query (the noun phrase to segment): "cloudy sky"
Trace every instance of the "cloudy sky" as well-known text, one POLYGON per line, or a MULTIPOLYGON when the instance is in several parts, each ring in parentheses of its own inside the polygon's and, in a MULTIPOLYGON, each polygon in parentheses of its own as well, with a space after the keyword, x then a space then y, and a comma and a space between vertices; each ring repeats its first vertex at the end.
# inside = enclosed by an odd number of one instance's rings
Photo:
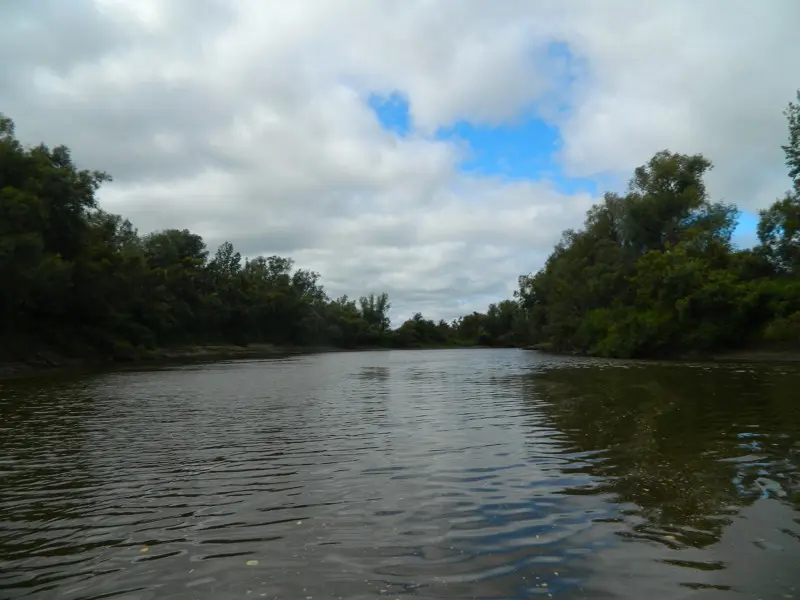
POLYGON ((716 163, 709 181, 714 198, 737 202, 746 213, 737 236, 743 244, 753 239, 754 213, 790 187, 780 147, 787 137, 783 110, 800 86, 800 1, 719 0, 646 2, 629 0, 0 0, 0 111, 13 118, 22 141, 69 145, 79 166, 106 170, 116 178, 99 195, 103 208, 127 215, 142 232, 168 227, 187 228, 203 235, 211 248, 228 239, 245 255, 276 254, 293 257, 298 265, 320 271, 331 295, 388 291, 395 323, 419 309, 428 316, 449 318, 510 295, 518 274, 538 269, 565 227, 580 226, 585 211, 605 189, 621 189, 633 169, 660 149, 704 153, 716 163))

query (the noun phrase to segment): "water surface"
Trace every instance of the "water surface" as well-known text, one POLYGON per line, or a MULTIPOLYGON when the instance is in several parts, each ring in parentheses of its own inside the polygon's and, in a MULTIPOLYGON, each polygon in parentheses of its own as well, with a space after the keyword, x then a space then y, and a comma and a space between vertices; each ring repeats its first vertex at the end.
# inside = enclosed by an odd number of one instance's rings
POLYGON ((590 598, 627 599, 800 598, 800 368, 788 366, 642 364, 554 358, 518 349, 341 353, 107 374, 83 377, 0 382, 0 598, 127 599, 212 598, 347 598, 590 598))

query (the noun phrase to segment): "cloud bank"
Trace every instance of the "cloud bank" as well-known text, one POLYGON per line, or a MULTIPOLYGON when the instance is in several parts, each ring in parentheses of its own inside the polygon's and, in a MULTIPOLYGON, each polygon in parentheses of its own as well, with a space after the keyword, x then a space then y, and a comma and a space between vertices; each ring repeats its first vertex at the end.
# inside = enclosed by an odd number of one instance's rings
MULTIPOLYGON (((585 211, 602 191, 565 191, 570 177, 622 185, 632 169, 660 149, 704 153, 716 163, 709 184, 713 195, 755 212, 789 187, 780 146, 786 137, 782 110, 794 96, 800 71, 800 3, 793 0, 641 3, 513 0, 490 3, 477 1, 281 0, 30 0, 0 3, 0 110, 15 120, 22 141, 68 144, 79 165, 109 171, 116 180, 100 192, 102 207, 128 216, 142 232, 169 227, 188 228, 204 236, 211 248, 228 239, 245 255, 276 254, 294 257, 298 265, 320 271, 331 295, 388 291, 395 322, 418 310, 433 318, 449 318, 510 295, 518 274, 539 268, 564 228, 580 225, 585 211), (558 131, 558 146, 545 149, 555 167, 514 178, 462 169, 471 141, 438 135, 445 128, 465 122, 486 127, 512 126, 524 117, 541 119, 558 131), (369 99, 394 96, 407 101, 409 126, 404 133, 383 126, 369 99)), ((542 152, 542 144, 531 139, 531 153, 542 152)))

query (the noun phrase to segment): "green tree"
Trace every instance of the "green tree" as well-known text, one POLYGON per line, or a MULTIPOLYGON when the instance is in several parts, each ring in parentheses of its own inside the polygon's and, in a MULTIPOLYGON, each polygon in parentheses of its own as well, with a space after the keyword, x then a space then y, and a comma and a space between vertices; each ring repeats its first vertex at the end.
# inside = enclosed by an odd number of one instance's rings
POLYGON ((782 146, 786 156, 786 164, 789 169, 789 175, 793 182, 795 196, 800 195, 800 90, 797 91, 797 102, 791 102, 784 113, 788 122, 788 144, 782 146))
POLYGON ((760 217, 757 229, 758 237, 763 254, 778 272, 796 275, 800 275, 800 197, 796 194, 788 194, 784 199, 776 201, 769 208, 760 211, 760 217))
MULTIPOLYGON (((760 245, 752 250, 734 250, 730 239, 739 217, 736 207, 709 200, 704 178, 713 165, 705 157, 662 151, 635 170, 625 195, 606 193, 602 202, 589 210, 582 230, 566 230, 540 272, 520 277, 515 297, 519 307, 515 321, 516 343, 536 344, 564 351, 615 356, 653 356, 727 348, 771 341, 800 342, 800 206, 797 189, 800 172, 800 107, 792 102, 786 113, 789 126, 789 145, 783 146, 795 190, 762 212, 758 228, 760 245)), ((495 316, 497 309, 490 307, 489 315, 495 316)))

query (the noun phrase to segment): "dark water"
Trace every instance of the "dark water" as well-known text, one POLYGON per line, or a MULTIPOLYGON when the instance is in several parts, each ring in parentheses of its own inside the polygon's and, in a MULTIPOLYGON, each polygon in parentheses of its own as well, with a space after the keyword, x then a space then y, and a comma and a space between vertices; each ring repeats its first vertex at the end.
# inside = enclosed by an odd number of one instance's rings
POLYGON ((638 365, 549 358, 513 349, 334 354, 100 375, 78 379, 0 382, 0 598, 283 598, 589 598, 629 599, 800 598, 800 368, 783 366, 638 365))

